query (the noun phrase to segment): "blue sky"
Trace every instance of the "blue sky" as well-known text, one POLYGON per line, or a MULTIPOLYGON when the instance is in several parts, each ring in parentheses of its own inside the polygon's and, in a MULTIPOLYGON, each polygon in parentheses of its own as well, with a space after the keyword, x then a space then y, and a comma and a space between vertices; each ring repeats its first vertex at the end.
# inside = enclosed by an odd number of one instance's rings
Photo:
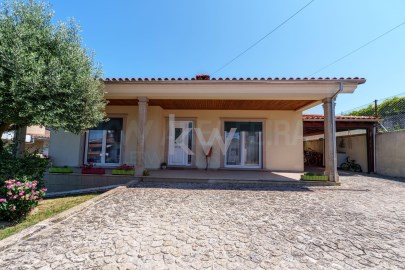
MULTIPOLYGON (((122 0, 108 1, 104 0, 92 1, 75 0, 63 1, 50 1, 56 13, 55 20, 64 20, 74 17, 81 26, 84 45, 95 52, 97 61, 102 65, 105 77, 193 77, 199 73, 211 74, 239 53, 266 34, 276 26, 306 4, 309 0, 274 1, 266 0, 199 1, 187 0, 155 1, 122 0)), ((229 66, 217 73, 214 77, 305 77, 388 30, 405 20, 405 0, 355 0, 344 0, 334 1, 316 0, 302 12, 229 66)), ((340 95, 337 102, 337 113, 386 97, 405 92, 405 25, 404 25, 349 57, 315 75, 325 77, 365 77, 368 81, 352 95, 340 95)), ((309 111, 315 113, 322 113, 319 107, 309 111)))

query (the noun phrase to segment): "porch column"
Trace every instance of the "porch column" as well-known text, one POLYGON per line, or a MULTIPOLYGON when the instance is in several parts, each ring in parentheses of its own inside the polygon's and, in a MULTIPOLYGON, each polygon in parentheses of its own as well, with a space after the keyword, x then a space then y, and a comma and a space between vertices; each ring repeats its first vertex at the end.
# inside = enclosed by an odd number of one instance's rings
POLYGON ((328 176, 330 181, 335 182, 339 182, 339 178, 337 170, 337 159, 336 136, 336 132, 335 109, 335 100, 331 98, 327 98, 323 100, 324 116, 324 131, 325 147, 324 151, 325 157, 325 170, 324 174, 328 176))
POLYGON ((148 98, 146 97, 138 97, 138 127, 137 140, 136 163, 136 169, 135 173, 138 177, 142 175, 145 168, 144 160, 145 142, 145 129, 147 118, 148 98))

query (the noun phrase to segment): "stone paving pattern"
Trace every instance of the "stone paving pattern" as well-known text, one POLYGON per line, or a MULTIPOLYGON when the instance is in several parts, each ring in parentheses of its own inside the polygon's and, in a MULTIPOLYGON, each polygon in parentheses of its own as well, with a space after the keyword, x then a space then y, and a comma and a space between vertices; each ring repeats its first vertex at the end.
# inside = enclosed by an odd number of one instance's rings
POLYGON ((286 188, 282 189, 253 185, 219 184, 141 184, 132 188, 125 189, 114 195, 52 227, 47 229, 0 253, 0 269, 295 269, 405 269, 405 182, 361 176, 341 176, 342 186, 338 187, 286 188))

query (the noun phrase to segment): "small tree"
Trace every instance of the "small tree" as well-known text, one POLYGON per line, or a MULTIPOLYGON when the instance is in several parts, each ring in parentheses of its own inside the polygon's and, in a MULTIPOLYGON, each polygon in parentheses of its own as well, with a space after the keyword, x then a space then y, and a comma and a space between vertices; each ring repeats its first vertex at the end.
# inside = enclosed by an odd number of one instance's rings
MULTIPOLYGON (((103 92, 103 84, 101 80, 101 69, 94 64, 93 58, 81 44, 78 25, 71 21, 67 23, 52 24, 53 12, 48 4, 32 1, 22 1, 7 1, 0 6, 0 134, 12 127, 20 127, 34 125, 46 126, 55 129, 63 129, 71 132, 78 133, 96 125, 105 117, 104 111, 106 103, 103 92)), ((2 151, 2 144, 0 139, 0 151, 2 151)))

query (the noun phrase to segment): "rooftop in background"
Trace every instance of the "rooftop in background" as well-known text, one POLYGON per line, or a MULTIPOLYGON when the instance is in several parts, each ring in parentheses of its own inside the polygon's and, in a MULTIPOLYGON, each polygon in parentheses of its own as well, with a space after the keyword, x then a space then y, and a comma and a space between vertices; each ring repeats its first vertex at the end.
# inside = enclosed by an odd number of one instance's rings
MULTIPOLYGON (((340 121, 362 121, 377 122, 381 119, 373 116, 343 116, 339 115, 334 117, 337 119, 335 120, 340 121)), ((324 115, 318 114, 304 114, 303 116, 303 120, 306 121, 323 121, 324 119, 324 115)))

